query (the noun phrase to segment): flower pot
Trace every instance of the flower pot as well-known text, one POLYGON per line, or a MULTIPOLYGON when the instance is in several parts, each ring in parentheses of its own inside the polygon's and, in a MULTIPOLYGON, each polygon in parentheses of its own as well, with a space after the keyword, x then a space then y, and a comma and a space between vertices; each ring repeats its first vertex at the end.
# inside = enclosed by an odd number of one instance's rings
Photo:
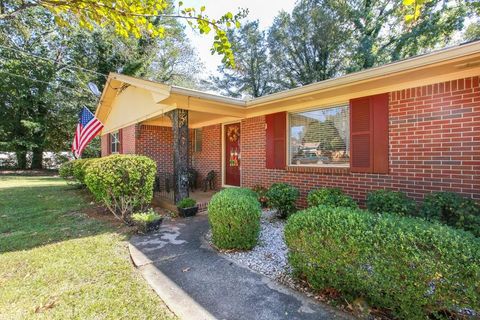
POLYGON ((146 232, 148 232, 157 231, 160 227, 161 224, 163 220, 163 218, 161 218, 159 219, 154 221, 146 224, 146 232))
POLYGON ((179 215, 182 217, 188 217, 195 216, 198 211, 198 206, 193 206, 195 207, 185 208, 178 208, 179 215))
POLYGON ((157 231, 160 227, 161 224, 163 220, 163 218, 160 218, 160 219, 147 223, 141 223, 137 224, 138 228, 138 231, 143 234, 149 233, 150 232, 157 231))

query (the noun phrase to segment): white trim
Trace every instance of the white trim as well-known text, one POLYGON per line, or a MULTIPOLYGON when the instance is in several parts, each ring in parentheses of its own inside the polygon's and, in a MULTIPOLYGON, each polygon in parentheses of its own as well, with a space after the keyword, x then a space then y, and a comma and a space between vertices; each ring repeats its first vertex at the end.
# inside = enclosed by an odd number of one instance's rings
POLYGON ((221 141, 222 141, 221 150, 222 155, 221 156, 221 184, 222 188, 237 187, 242 187, 242 161, 243 163, 242 156, 243 148, 242 144, 243 142, 242 137, 243 131, 241 127, 241 121, 229 121, 231 122, 226 122, 221 124, 221 132, 222 136, 221 141), (240 169, 239 167, 240 173, 240 186, 234 186, 225 184, 225 177, 226 173, 225 166, 225 128, 224 130, 225 125, 233 124, 235 123, 239 123, 240 125, 240 169))

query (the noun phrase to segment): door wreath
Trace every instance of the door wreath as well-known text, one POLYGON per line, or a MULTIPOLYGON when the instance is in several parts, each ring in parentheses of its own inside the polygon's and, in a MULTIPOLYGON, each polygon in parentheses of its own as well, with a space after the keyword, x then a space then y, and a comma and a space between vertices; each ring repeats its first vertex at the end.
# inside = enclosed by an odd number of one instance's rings
POLYGON ((239 138, 240 135, 239 128, 238 126, 230 126, 229 128, 228 126, 227 136, 230 142, 237 142, 239 138))

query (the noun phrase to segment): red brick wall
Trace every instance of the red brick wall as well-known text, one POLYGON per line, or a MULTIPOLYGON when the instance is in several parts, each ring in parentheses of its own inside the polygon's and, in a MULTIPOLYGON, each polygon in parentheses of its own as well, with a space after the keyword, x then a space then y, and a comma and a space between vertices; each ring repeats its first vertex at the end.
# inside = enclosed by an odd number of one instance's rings
POLYGON ((136 152, 136 125, 132 125, 122 129, 121 145, 121 149, 123 154, 135 154, 136 152))
MULTIPOLYGON (((363 202, 368 191, 383 188, 405 191, 408 195, 419 200, 432 191, 442 190, 458 192, 480 201, 480 86, 478 77, 469 78, 399 91, 391 92, 389 108, 390 117, 389 126, 390 145, 389 156, 389 174, 368 174, 350 173, 348 169, 338 169, 321 172, 303 171, 296 168, 288 170, 265 169, 265 116, 242 120, 241 148, 242 152, 241 177, 243 186, 250 187, 258 184, 268 186, 275 182, 284 181, 292 184, 301 190, 301 205, 305 205, 305 197, 310 190, 324 186, 339 187, 359 201, 363 202)), ((143 125, 138 127, 137 139, 134 143, 137 154, 147 155, 157 162, 159 172, 173 172, 173 157, 172 153, 173 135, 170 127, 147 126, 143 125)), ((194 153, 191 158, 192 166, 198 170, 201 177, 213 169, 218 173, 217 186, 221 184, 221 124, 203 128, 202 152, 194 153)), ((106 155, 106 139, 102 136, 102 156, 106 155)))
MULTIPOLYGON (((221 133, 221 125, 214 125, 202 128, 202 152, 193 152, 191 158, 192 167, 199 172, 199 179, 204 178, 210 170, 214 170, 216 174, 216 179, 215 183, 217 188, 221 186, 221 150, 222 146, 221 133)), ((192 139, 193 141, 193 135, 191 135, 192 139)))
POLYGON ((148 156, 157 162, 157 172, 173 172, 173 133, 171 128, 167 127, 147 125, 140 125, 138 129, 136 144, 136 153, 148 156))
POLYGON ((305 197, 310 190, 324 186, 339 187, 362 203, 368 191, 383 188, 405 191, 408 195, 419 200, 432 191, 455 191, 480 201, 480 94, 479 77, 470 78, 405 90, 391 92, 389 109, 390 117, 389 135, 390 143, 390 159, 389 174, 360 174, 339 170, 335 173, 295 172, 284 170, 273 170, 265 169, 265 116, 242 120, 242 185, 249 187, 259 184, 266 186, 279 181, 289 182, 301 190, 301 205, 305 205, 305 197))

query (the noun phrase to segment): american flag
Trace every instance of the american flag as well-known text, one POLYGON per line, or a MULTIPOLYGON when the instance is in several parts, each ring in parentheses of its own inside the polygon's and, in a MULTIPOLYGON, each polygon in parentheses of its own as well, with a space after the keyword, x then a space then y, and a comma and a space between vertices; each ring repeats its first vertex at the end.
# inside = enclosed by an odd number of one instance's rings
POLYGON ((72 146, 72 151, 77 159, 79 158, 87 145, 102 129, 103 125, 94 115, 87 107, 83 107, 83 108, 79 115, 79 122, 77 126, 72 146))

